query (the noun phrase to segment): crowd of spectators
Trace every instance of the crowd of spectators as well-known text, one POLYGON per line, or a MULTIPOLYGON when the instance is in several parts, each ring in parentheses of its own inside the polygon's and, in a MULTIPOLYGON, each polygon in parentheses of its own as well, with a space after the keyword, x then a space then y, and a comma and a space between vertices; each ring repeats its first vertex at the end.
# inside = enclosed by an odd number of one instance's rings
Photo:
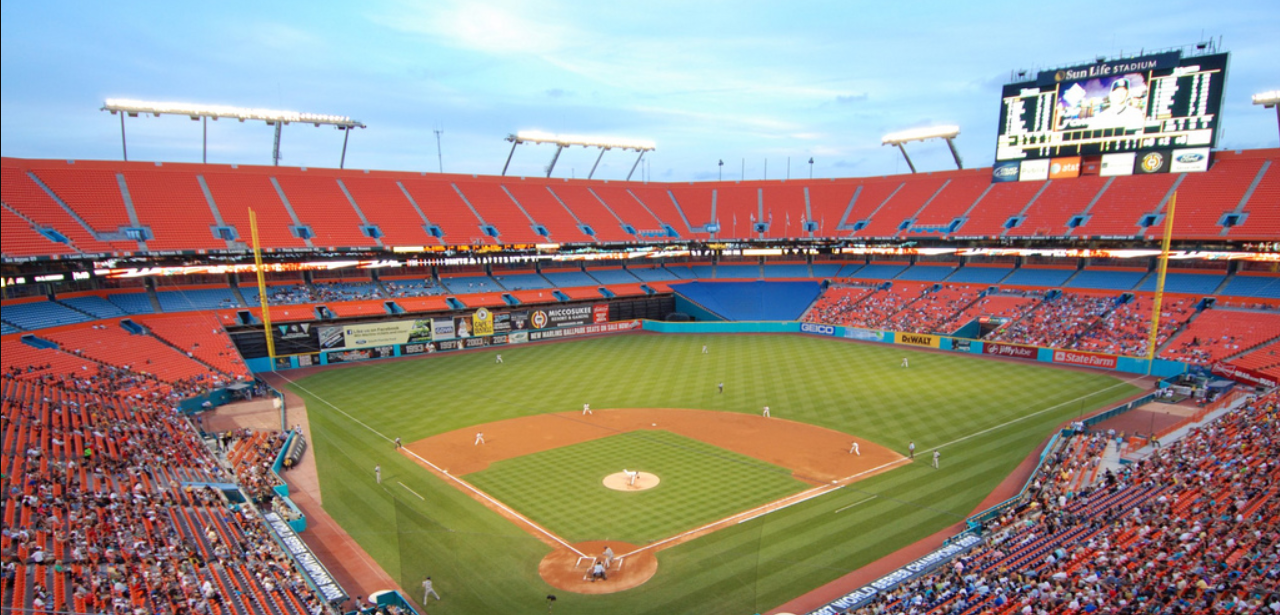
POLYGON ((958 284, 944 284, 940 288, 927 290, 911 305, 910 309, 902 310, 887 321, 884 327, 899 331, 918 333, 933 333, 939 329, 977 299, 981 291, 980 287, 958 284))
POLYGON ((845 317, 859 301, 876 290, 874 287, 856 286, 830 286, 813 304, 802 318, 802 320, 827 324, 846 324, 845 317))
POLYGON ((230 446, 226 453, 226 457, 234 472, 241 489, 261 506, 269 505, 274 498, 274 488, 282 483, 277 475, 270 469, 288 438, 288 433, 279 431, 255 431, 249 428, 230 431, 230 446))
POLYGON ((387 280, 382 283, 388 296, 392 298, 402 298, 437 295, 446 293, 445 289, 428 277, 421 280, 403 280, 397 281, 387 280))
POLYGON ((250 506, 232 503, 223 492, 201 484, 234 482, 232 476, 202 442, 190 420, 172 408, 171 399, 118 391, 138 391, 137 374, 105 366, 96 374, 31 375, 11 366, 0 375, 0 401, 5 419, 4 476, 4 522, 0 537, 3 583, 1 590, 4 611, 110 613, 129 614, 320 613, 324 608, 250 506))
POLYGON ((1117 298, 1112 296, 1064 292, 1055 297, 1046 299, 1022 317, 1003 326, 991 334, 988 340, 1054 348, 1068 348, 1081 333, 1093 325, 1115 305, 1117 298))
POLYGON ((1148 459, 1099 473, 1097 481, 1081 489, 1075 476, 1092 471, 1112 439, 1101 433, 1079 435, 1083 457, 1059 452, 1040 470, 1022 504, 990 523, 983 545, 937 570, 878 596, 874 602, 854 610, 855 615, 992 613, 1000 615, 1280 613, 1280 537, 1280 497, 1275 486, 1280 473, 1274 450, 1280 445, 1279 395, 1272 393, 1191 432, 1181 440, 1155 449, 1148 459))
POLYGON ((1280 315, 1270 312, 1243 311, 1214 309, 1206 311, 1189 324, 1159 355, 1164 358, 1201 365, 1208 365, 1259 346, 1280 337, 1280 315))
MULTIPOLYGON (((1151 316, 1154 300, 1152 295, 1137 295, 1130 301, 1118 307, 1077 339, 1071 347, 1082 350, 1141 357, 1147 356, 1151 316)), ((1160 346, 1195 313, 1196 300, 1173 297, 1162 301, 1156 348, 1160 346)))
POLYGON ((839 313, 837 322, 828 323, 850 326, 872 328, 880 327, 906 306, 916 300, 928 285, 927 283, 899 282, 886 289, 878 289, 839 313))

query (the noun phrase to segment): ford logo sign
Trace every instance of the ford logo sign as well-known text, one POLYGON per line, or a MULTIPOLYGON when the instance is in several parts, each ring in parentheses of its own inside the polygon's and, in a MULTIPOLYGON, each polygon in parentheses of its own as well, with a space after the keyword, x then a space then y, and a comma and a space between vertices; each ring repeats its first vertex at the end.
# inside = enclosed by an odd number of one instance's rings
POLYGON ((1178 163, 1195 163, 1204 159, 1204 155, 1197 152, 1188 153, 1180 154, 1177 158, 1178 163))

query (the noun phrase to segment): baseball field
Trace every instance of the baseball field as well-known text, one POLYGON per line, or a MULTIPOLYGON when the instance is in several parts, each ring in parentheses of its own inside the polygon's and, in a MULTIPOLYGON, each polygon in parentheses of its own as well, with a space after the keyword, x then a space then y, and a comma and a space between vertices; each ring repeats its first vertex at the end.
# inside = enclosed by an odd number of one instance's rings
POLYGON ((965 518, 1057 425, 1135 394, 1138 389, 1107 374, 795 335, 627 335, 503 349, 501 365, 490 351, 353 365, 304 377, 291 386, 306 402, 325 508, 413 597, 428 574, 444 600, 429 606, 434 613, 758 613, 772 608, 965 518), (605 543, 627 559, 599 584, 582 581, 579 555, 594 556, 605 543), (601 480, 625 469, 653 474, 658 482, 647 489, 607 488, 601 480), (940 469, 931 468, 932 451, 940 450, 940 469), (374 482, 374 464, 382 465, 382 483, 374 482), (908 459, 908 442, 915 442, 916 459, 908 459))

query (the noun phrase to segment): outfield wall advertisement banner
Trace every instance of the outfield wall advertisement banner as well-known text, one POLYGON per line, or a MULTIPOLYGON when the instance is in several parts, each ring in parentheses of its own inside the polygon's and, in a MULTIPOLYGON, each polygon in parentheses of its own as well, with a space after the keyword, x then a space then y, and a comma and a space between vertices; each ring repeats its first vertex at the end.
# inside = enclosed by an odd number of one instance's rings
POLYGON ((316 352, 319 348, 319 342, 317 328, 309 323, 292 323, 288 324, 280 324, 272 326, 272 336, 276 355, 290 355, 316 352))
POLYGON ((319 327, 320 331, 321 348, 326 350, 337 349, 353 349, 385 345, 399 345, 408 343, 428 341, 432 339, 432 319, 419 319, 417 320, 393 321, 330 327, 319 327))
POLYGON ((608 321, 608 307, 606 303, 601 305, 574 306, 533 311, 530 316, 530 324, 536 329, 583 325, 608 321), (597 314, 602 311, 603 321, 597 320, 597 314))
POLYGON ((898 332, 895 335, 897 343, 907 345, 932 348, 940 348, 940 339, 937 335, 898 332))
POLYGON ((1117 362, 1116 356, 1081 352, 1065 350, 1053 350, 1053 362, 1067 364, 1108 369, 1115 369, 1117 362))
POLYGON ((983 343, 983 354, 1020 358, 1023 359, 1035 359, 1038 357, 1039 349, 1034 347, 1021 346, 986 342, 983 343))
POLYGON ((865 605, 882 593, 893 589, 904 583, 928 573, 983 542, 980 537, 970 534, 966 534, 957 538, 952 542, 903 567, 898 569, 866 586, 862 587, 839 598, 818 609, 812 611, 807 615, 837 615, 865 605))
POLYGON ((604 333, 610 333, 640 329, 642 324, 640 320, 631 320, 600 324, 595 324, 573 327, 568 327, 550 330, 540 330, 527 333, 529 341, 535 341, 604 333))

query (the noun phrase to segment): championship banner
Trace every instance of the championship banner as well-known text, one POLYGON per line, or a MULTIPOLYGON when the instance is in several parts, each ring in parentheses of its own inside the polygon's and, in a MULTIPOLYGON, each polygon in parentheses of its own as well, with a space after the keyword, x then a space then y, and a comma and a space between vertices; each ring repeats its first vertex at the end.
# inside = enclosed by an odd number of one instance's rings
POLYGON ((923 347, 936 348, 940 348, 940 337, 928 334, 906 333, 899 332, 895 334, 895 343, 923 347))
POLYGON ((472 316, 472 335, 477 336, 490 336, 494 334, 494 323, 493 316, 486 308, 480 307, 472 316))
POLYGON ((983 354, 1018 358, 1023 359, 1037 359, 1039 351, 1038 348, 1032 347, 1012 345, 989 342, 984 342, 983 347, 983 354))
POLYGON ((1108 369, 1114 369, 1117 364, 1116 356, 1063 350, 1055 350, 1053 353, 1053 362, 1067 364, 1108 369))
POLYGON ((1277 386, 1277 379, 1254 370, 1240 367, 1228 363, 1218 362, 1211 366, 1210 371, 1215 375, 1221 376, 1249 386, 1273 387, 1277 386))

